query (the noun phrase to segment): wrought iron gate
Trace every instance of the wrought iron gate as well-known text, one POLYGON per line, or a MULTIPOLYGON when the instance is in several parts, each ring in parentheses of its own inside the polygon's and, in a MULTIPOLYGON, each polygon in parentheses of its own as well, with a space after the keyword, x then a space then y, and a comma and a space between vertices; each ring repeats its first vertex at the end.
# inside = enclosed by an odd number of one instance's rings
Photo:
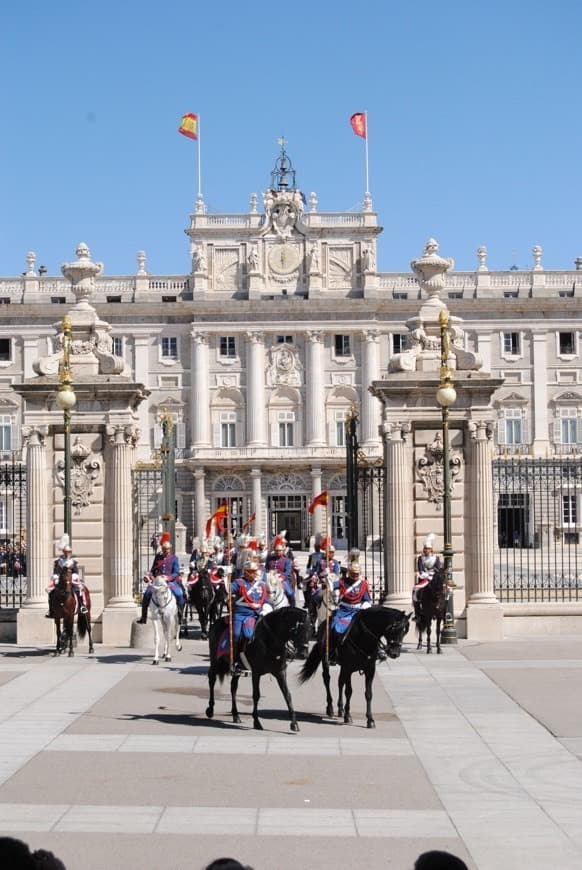
POLYGON ((162 509, 162 471, 160 466, 153 464, 138 465, 132 472, 133 501, 134 509, 134 585, 133 590, 135 598, 140 598, 143 591, 142 577, 150 569, 154 554, 157 548, 160 530, 162 509))
POLYGON ((496 501, 495 560, 495 593, 502 602, 561 602, 582 600, 582 456, 540 459, 525 457, 500 458, 493 461, 493 484, 496 501))
POLYGON ((356 548, 360 550, 360 559, 363 571, 368 580, 374 601, 378 601, 385 588, 384 512, 386 475, 383 459, 376 457, 369 457, 360 449, 357 434, 358 416, 354 410, 346 419, 346 467, 347 489, 346 510, 348 549, 356 548))
POLYGON ((26 596, 27 585, 26 576, 26 466, 13 460, 12 462, 0 464, 0 608, 19 608, 26 596))

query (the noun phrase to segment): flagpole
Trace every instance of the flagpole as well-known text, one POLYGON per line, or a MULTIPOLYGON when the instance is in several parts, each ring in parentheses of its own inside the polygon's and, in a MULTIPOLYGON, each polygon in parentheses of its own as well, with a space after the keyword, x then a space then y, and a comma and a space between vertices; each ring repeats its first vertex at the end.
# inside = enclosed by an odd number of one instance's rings
POLYGON ((366 134, 365 139, 365 160, 366 182, 366 196, 369 197, 370 196, 369 183, 369 165, 368 142, 368 114, 367 109, 364 113, 365 117, 365 130, 366 134))
POLYGON ((328 498, 326 498, 325 505, 325 518, 326 540, 326 568, 328 573, 325 576, 325 595, 326 617, 326 633, 325 654, 326 664, 329 665, 330 629, 329 621, 330 611, 329 579, 329 565, 330 543, 330 537, 328 533, 328 498))
MULTIPOLYGON (((232 588, 231 575, 229 575, 228 603, 229 621, 229 649, 230 667, 231 675, 234 669, 234 638, 233 615, 232 588)), ((228 498, 225 502, 226 508, 225 516, 226 520, 226 541, 227 551, 230 557, 231 542, 230 539, 230 529, 228 505, 228 498)))
POLYGON ((201 187, 201 131, 200 114, 198 114, 198 118, 197 131, 198 134, 197 139, 197 175, 198 187, 197 196, 199 200, 202 194, 201 187))

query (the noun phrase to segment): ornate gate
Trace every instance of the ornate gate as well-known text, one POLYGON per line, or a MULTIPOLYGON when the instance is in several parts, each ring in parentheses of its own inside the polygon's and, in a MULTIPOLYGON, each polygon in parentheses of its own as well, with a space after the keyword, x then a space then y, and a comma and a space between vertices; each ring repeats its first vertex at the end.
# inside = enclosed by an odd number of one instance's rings
POLYGON ((384 524, 386 472, 382 458, 376 457, 369 457, 360 449, 357 434, 358 414, 353 410, 346 420, 346 452, 347 506, 346 512, 348 545, 349 550, 356 548, 360 550, 360 562, 373 594, 374 601, 378 601, 385 588, 386 579, 384 541, 384 524))
POLYGON ((19 608, 26 595, 27 582, 26 575, 26 465, 15 462, 13 457, 13 461, 0 464, 0 608, 19 608))
POLYGON ((582 456, 540 459, 525 457, 497 458, 493 463, 493 484, 496 503, 495 558, 495 593, 502 602, 561 602, 582 600, 582 456))
POLYGON ((162 511, 163 480, 161 466, 154 463, 143 463, 136 466, 132 472, 134 515, 134 595, 140 598, 143 591, 142 577, 150 569, 154 554, 157 549, 160 531, 162 511))

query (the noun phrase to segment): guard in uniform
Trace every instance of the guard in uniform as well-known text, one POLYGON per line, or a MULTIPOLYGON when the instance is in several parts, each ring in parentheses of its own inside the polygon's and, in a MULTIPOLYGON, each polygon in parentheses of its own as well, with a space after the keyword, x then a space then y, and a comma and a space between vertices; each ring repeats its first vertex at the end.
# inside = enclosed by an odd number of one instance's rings
POLYGON ((161 551, 155 555, 150 572, 145 578, 148 584, 144 592, 142 602, 142 614, 138 623, 147 624, 147 613, 152 594, 151 579, 164 574, 168 579, 168 586, 175 595, 180 613, 184 605, 184 597, 183 588, 180 581, 180 566, 178 558, 172 552, 170 537, 168 533, 163 533, 160 540, 161 551))
POLYGON ((266 571, 276 571, 280 575, 285 593, 291 606, 295 606, 295 588, 293 584, 293 564, 292 559, 286 557, 284 541, 280 536, 276 536, 274 543, 274 548, 273 552, 269 557, 266 564, 266 571))
POLYGON ((244 562, 242 576, 234 580, 231 587, 233 622, 233 634, 235 649, 237 653, 235 668, 240 671, 242 665, 246 670, 246 663, 239 660, 241 655, 254 636, 256 625, 259 617, 265 615, 273 610, 267 586, 264 580, 258 576, 258 566, 256 562, 250 559, 244 562))

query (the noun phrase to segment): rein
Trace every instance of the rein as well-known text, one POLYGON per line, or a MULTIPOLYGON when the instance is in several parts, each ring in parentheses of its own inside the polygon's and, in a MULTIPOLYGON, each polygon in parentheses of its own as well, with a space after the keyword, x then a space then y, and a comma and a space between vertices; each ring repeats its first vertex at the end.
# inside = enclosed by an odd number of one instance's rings
MULTIPOLYGON (((372 637, 377 646, 377 648, 382 650, 387 656, 389 655, 388 651, 390 643, 389 641, 383 642, 381 633, 378 637, 366 626, 364 621, 360 620, 358 623, 365 633, 372 637)), ((377 652, 373 655, 368 655, 353 639, 350 632, 346 640, 351 643, 356 652, 368 660, 376 657, 377 652)))
POLYGON ((168 600, 164 604, 160 604, 156 599, 157 590, 155 586, 152 587, 153 590, 152 595, 152 601, 158 610, 164 610, 171 602, 173 594, 167 585, 165 589, 169 594, 168 600))

